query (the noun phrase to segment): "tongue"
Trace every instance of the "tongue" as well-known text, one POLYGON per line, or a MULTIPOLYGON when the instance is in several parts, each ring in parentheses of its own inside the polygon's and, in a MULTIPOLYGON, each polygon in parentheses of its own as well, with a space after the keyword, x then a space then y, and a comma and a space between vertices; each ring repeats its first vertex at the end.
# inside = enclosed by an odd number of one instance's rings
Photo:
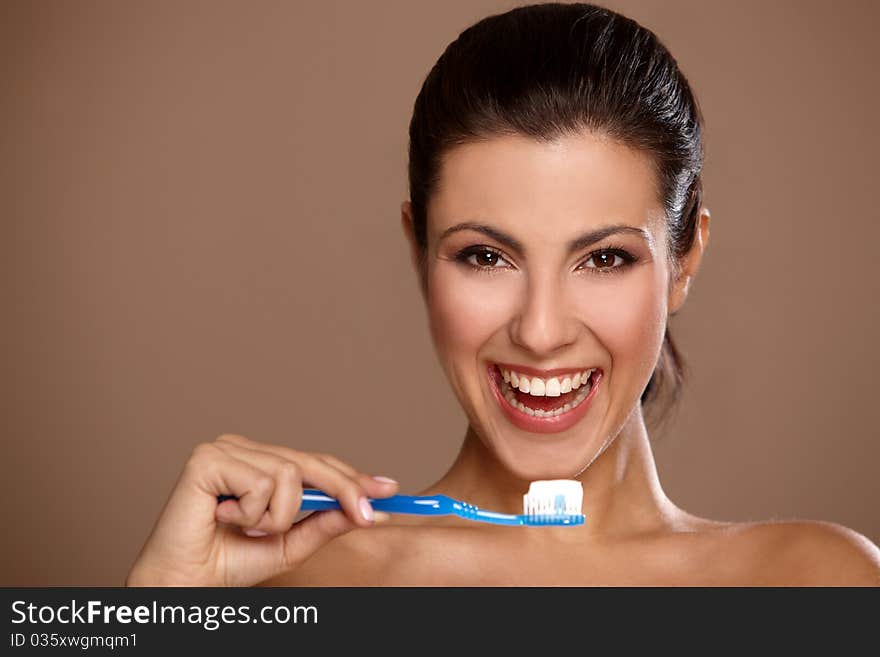
POLYGON ((526 406, 535 410, 551 411, 560 408, 565 404, 573 401, 577 393, 577 389, 567 393, 563 393, 557 397, 535 396, 516 390, 514 393, 517 400, 521 402, 526 406))

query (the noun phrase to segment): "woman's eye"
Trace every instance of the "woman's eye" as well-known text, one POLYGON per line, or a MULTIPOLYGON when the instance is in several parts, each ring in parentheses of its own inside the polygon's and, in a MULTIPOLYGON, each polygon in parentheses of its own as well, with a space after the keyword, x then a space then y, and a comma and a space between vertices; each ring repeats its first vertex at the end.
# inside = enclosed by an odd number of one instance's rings
POLYGON ((589 256, 584 263, 584 267, 590 269, 598 269, 611 270, 620 268, 632 261, 617 251, 597 251, 589 256))
POLYGON ((500 253, 486 248, 466 250, 459 255, 458 259, 466 262, 477 269, 490 269, 507 268, 506 261, 500 253))
POLYGON ((605 252, 600 252, 590 256, 587 261, 587 266, 590 266, 591 262, 595 268, 610 268, 614 266, 615 259, 621 257, 616 254, 605 252))

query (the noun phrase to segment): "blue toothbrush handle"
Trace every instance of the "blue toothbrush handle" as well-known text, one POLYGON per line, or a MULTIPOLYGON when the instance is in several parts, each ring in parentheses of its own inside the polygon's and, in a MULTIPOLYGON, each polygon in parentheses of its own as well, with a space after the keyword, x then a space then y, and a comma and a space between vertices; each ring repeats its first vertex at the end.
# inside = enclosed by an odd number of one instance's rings
MULTIPOLYGON (((404 513, 422 515, 445 515, 454 513, 451 499, 444 495, 424 496, 395 495, 387 498, 369 498, 370 503, 374 510, 395 513, 404 513)), ((340 509, 341 507, 336 499, 316 489, 304 489, 302 498, 301 511, 316 511, 340 509)))
MULTIPOLYGON (((423 515, 447 515, 456 513, 456 501, 444 495, 424 496, 395 495, 388 498, 369 499, 371 506, 377 511, 423 515)), ((316 489, 304 489, 300 511, 311 511, 340 510, 341 506, 336 499, 316 489)), ((233 495, 220 495, 217 501, 221 503, 228 499, 237 499, 233 495)))

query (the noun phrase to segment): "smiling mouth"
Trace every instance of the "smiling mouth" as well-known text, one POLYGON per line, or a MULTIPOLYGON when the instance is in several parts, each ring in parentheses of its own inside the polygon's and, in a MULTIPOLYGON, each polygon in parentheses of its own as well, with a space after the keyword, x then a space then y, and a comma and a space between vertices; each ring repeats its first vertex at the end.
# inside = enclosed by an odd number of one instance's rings
POLYGON ((497 375, 495 380, 498 390, 509 405, 528 416, 538 418, 551 418, 566 414, 578 407, 586 400, 601 374, 601 368, 589 368, 546 379, 524 375, 494 364, 497 375))

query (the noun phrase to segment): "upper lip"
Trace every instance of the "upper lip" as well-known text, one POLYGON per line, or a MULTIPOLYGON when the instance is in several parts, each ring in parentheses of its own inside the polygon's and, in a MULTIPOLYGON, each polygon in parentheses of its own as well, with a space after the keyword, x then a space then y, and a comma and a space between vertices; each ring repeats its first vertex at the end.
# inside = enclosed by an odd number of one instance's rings
POLYGON ((587 370, 601 368, 595 367, 575 367, 548 369, 540 369, 527 366, 496 362, 495 365, 502 369, 511 370, 518 373, 529 375, 544 379, 569 374, 573 374, 587 370))

